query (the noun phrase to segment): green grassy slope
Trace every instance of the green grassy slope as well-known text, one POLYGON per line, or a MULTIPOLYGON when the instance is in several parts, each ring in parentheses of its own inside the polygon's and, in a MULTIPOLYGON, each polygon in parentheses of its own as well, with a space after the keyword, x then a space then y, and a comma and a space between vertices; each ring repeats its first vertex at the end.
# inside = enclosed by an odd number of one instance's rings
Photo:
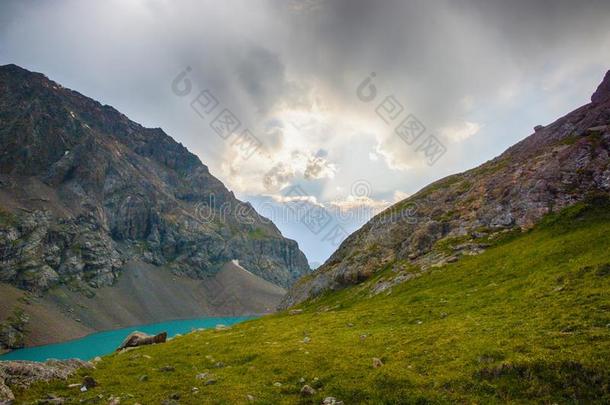
MULTIPOLYGON (((33 401, 51 392, 75 402, 89 398, 92 403, 107 403, 109 395, 121 396, 121 403, 159 403, 173 395, 182 403, 246 403, 250 394, 258 403, 320 403, 327 395, 349 403, 541 402, 610 402, 610 341, 610 204, 599 200, 594 203, 576 205, 558 215, 549 216, 534 231, 509 235, 479 256, 467 257, 392 288, 391 292, 370 297, 370 287, 376 280, 326 296, 303 306, 301 315, 278 314, 238 325, 229 330, 196 332, 163 344, 105 357, 91 373, 100 385, 85 394, 66 385, 81 381, 85 371, 68 381, 40 385, 20 394, 20 401, 33 401), (301 378, 318 391, 313 397, 300 396, 301 378), (196 379, 197 373, 210 372, 216 383, 205 385, 209 378, 196 379), (372 357, 380 358, 385 365, 373 369, 372 357), (142 375, 148 375, 147 381, 139 381, 142 375)), ((387 269, 376 278, 387 277, 392 271, 387 269)))

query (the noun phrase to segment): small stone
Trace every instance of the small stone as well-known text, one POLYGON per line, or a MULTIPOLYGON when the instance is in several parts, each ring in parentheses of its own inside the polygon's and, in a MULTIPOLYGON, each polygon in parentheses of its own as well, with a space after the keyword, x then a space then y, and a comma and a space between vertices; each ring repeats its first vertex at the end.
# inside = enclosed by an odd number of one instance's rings
POLYGON ((198 374, 197 374, 195 378, 201 380, 206 379, 208 377, 209 373, 200 373, 198 374))
POLYGON ((149 381, 149 376, 147 375, 141 375, 138 380, 141 382, 144 382, 149 381))
POLYGON ((445 312, 442 312, 440 315, 441 318, 445 318, 449 315, 445 312))
POLYGON ((222 368, 225 367, 225 364, 222 362, 218 362, 214 365, 218 368, 222 368))
POLYGON ((354 327, 354 324, 353 323, 349 323, 348 322, 347 327, 351 327, 349 328, 354 327))
POLYGON ((280 387, 283 385, 279 382, 275 382, 273 385, 276 387, 280 387))
MULTIPOLYGON (((57 396, 53 394, 47 394, 45 398, 44 399, 39 401, 39 403, 50 404, 61 404, 65 403, 65 399, 57 396)), ((9 402, 7 403, 11 404, 14 402, 9 402)))
POLYGON ((421 325, 423 322, 421 320, 417 320, 416 323, 417 325, 421 325))
POLYGON ((223 324, 219 324, 215 326, 215 330, 220 331, 226 330, 230 328, 229 327, 223 324))
POLYGON ((86 392, 88 390, 87 387, 83 386, 80 388, 81 393, 82 392, 86 392))
POLYGON ((97 383, 93 377, 89 376, 85 376, 83 379, 83 381, 82 385, 88 389, 95 388, 93 387, 97 386, 97 383))
POLYGON ((380 358, 373 358, 372 361, 373 368, 379 368, 383 366, 384 365, 380 358))
POLYGON ((97 363, 102 361, 102 358, 100 356, 96 356, 93 360, 94 363, 97 363))
POLYGON ((191 391, 193 394, 197 394, 199 392, 199 388, 197 387, 192 387, 191 391))
POLYGON ((312 340, 310 338, 306 336, 306 337, 303 338, 303 343, 308 343, 312 340))
POLYGON ((72 383, 74 384, 70 384, 69 383, 68 388, 74 388, 81 387, 81 384, 77 383, 72 383))
POLYGON ((108 405, 119 405, 121 401, 121 399, 122 398, 118 397, 111 396, 109 399, 108 405))
POLYGON ((304 383, 306 381, 305 378, 301 377, 299 381, 300 383, 304 383))
POLYGON ((361 336, 360 334, 360 340, 363 341, 367 338, 367 335, 366 334, 362 334, 361 336))
POLYGON ((289 311, 289 315, 296 315, 301 314, 303 313, 303 309, 293 309, 289 311))
POLYGON ((211 385, 216 384, 217 380, 214 378, 210 378, 203 384, 207 385, 211 385))
POLYGON ((162 372, 171 372, 175 371, 175 367, 168 365, 161 367, 160 370, 162 372))
POLYGON ((338 401, 336 398, 332 397, 327 397, 323 400, 322 404, 325 405, 343 405, 343 401, 338 401))
POLYGON ((249 402, 253 402, 255 401, 255 397, 249 394, 246 397, 249 402))
POLYGON ((175 400, 179 400, 181 396, 181 394, 176 392, 177 393, 172 393, 169 398, 175 400))
POLYGON ((301 388, 300 393, 303 396, 310 396, 315 395, 316 392, 315 389, 308 385, 305 385, 301 388))
POLYGON ((148 355, 144 354, 146 355, 142 355, 142 357, 148 359, 152 359, 152 357, 148 355))

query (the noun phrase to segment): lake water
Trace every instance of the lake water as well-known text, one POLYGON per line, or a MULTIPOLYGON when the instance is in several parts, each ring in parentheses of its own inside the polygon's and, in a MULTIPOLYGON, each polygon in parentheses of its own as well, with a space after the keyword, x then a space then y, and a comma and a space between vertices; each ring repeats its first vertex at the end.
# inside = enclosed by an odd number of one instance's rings
POLYGON ((128 334, 136 330, 149 334, 156 334, 166 331, 169 337, 179 334, 184 334, 200 328, 212 328, 219 324, 230 325, 250 319, 255 317, 227 317, 225 318, 203 318, 184 320, 178 320, 119 329, 95 333, 82 338, 60 343, 15 350, 0 356, 0 360, 20 360, 43 361, 50 359, 62 359, 77 358, 89 361, 95 357, 111 353, 119 346, 128 334))

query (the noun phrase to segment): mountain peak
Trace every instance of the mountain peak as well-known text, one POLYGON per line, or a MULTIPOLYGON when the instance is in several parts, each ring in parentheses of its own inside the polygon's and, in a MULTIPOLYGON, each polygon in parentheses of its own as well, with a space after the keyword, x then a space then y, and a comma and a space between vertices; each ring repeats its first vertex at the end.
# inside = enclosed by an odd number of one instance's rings
POLYGON ((591 97, 591 101, 596 104, 603 103, 610 100, 610 69, 606 74, 604 78, 596 90, 591 97))
POLYGON ((0 65, 0 70, 14 70, 25 71, 27 70, 15 64, 14 64, 10 63, 12 64, 0 65))
POLYGON ((5 65, 0 65, 0 73, 9 75, 13 77, 22 77, 27 75, 34 76, 38 76, 47 77, 40 73, 30 71, 18 65, 14 64, 7 64, 5 65))

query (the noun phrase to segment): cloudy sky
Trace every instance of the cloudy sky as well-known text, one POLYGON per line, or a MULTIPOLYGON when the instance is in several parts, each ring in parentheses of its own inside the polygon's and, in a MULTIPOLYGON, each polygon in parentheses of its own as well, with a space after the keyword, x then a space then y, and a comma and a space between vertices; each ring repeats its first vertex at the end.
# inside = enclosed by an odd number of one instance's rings
POLYGON ((311 262, 323 262, 336 247, 337 237, 352 232, 375 212, 411 194, 432 181, 483 163, 532 132, 535 125, 548 123, 586 102, 610 65, 610 1, 540 1, 438 0, 434 1, 280 0, 171 1, 167 0, 53 1, 5 1, 0 2, 0 64, 14 63, 31 70, 42 72, 57 82, 114 107, 145 126, 160 127, 198 156, 239 197, 274 219, 284 234, 298 241, 311 262), (313 225, 284 209, 297 201, 319 211, 313 225), (232 135, 220 129, 219 124, 236 129, 232 135))

